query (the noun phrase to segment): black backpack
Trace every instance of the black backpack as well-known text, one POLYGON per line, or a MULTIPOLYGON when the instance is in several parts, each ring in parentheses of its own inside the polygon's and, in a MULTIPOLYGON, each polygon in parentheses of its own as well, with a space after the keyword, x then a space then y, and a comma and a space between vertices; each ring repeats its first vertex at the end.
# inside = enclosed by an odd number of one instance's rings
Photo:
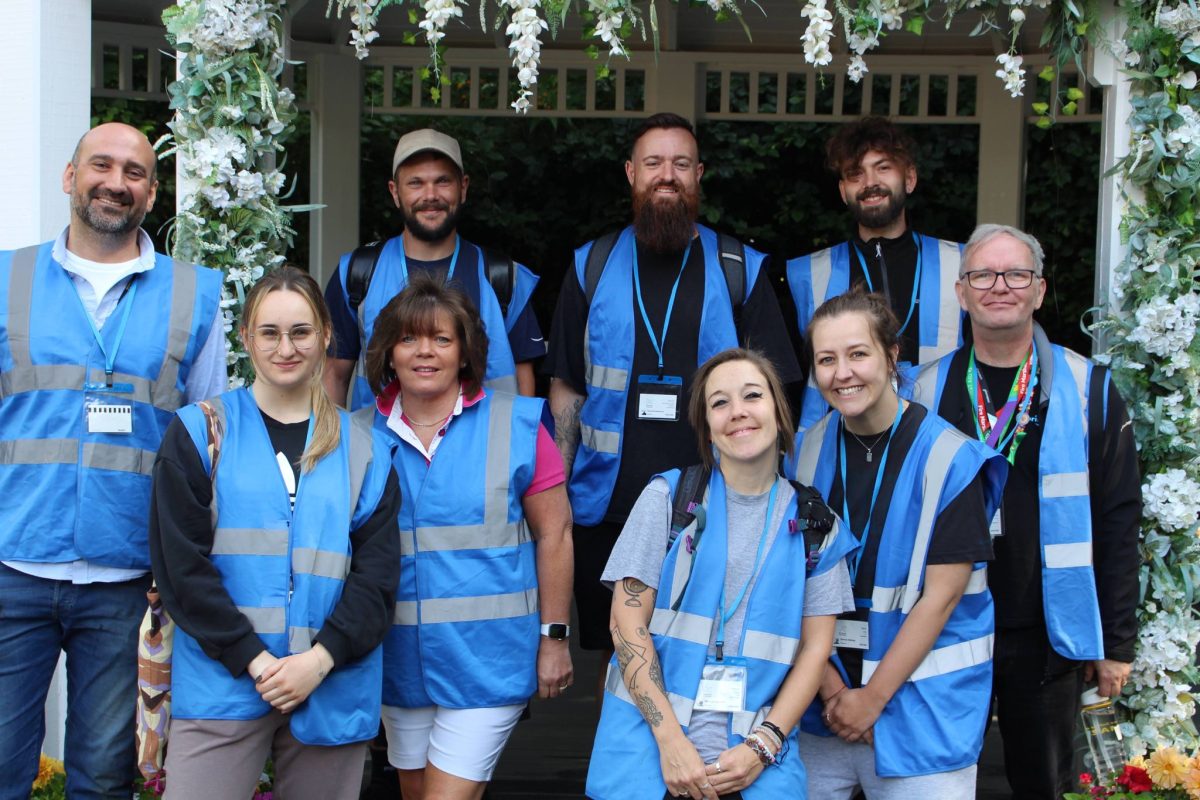
MULTIPOLYGON (((348 266, 345 290, 352 311, 356 313, 367 293, 384 243, 379 240, 356 248, 351 254, 348 266)), ((480 248, 484 255, 487 277, 500 304, 502 316, 506 316, 512 298, 515 282, 515 264, 507 255, 485 248, 480 248)))

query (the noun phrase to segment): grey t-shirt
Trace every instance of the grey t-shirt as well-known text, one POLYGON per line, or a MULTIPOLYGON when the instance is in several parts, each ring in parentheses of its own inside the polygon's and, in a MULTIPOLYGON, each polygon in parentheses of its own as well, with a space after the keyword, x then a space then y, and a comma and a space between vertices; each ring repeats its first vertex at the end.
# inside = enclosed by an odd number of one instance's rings
MULTIPOLYGON (((671 514, 670 486, 663 479, 654 479, 643 491, 633 507, 600 580, 610 587, 618 581, 631 576, 657 590, 667 547, 671 514)), ((725 595, 732 601, 748 578, 764 527, 770 492, 755 496, 742 495, 726 489, 728 554, 725 579, 725 595)), ((804 616, 835 615, 854 609, 854 599, 845 562, 805 582, 804 616)), ((705 762, 712 761, 728 748, 726 732, 729 713, 695 711, 692 715, 688 735, 705 762)), ((764 562, 767 558, 794 491, 788 482, 780 478, 776 502, 767 531, 764 562)), ((738 653, 747 602, 743 601, 725 626, 725 653, 738 653)), ((715 652, 716 625, 709 645, 710 653, 715 652)), ((755 574, 745 596, 751 596, 757 578, 755 574)))

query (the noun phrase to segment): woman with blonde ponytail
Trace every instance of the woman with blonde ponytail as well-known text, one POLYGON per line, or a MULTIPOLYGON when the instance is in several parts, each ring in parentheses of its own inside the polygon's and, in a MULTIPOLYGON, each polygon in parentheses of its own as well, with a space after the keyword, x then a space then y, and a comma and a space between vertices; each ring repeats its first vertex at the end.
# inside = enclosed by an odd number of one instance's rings
POLYGON ((290 798, 357 798, 365 746, 378 730, 382 681, 381 642, 391 623, 400 561, 398 528, 399 490, 386 439, 372 431, 370 416, 353 417, 328 401, 320 378, 332 327, 318 284, 302 270, 285 266, 258 281, 246 298, 240 333, 257 375, 251 385, 181 409, 165 436, 154 467, 150 539, 152 563, 163 602, 177 624, 173 658, 173 717, 166 767, 169 799, 250 796, 268 756, 275 762, 277 793, 290 798))

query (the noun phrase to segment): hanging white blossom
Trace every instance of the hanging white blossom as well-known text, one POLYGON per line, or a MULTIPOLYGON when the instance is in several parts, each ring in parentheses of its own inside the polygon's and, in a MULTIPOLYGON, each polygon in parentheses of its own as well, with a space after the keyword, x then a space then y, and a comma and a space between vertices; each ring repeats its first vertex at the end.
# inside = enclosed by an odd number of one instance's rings
POLYGON ((1013 98, 1022 96, 1025 81, 1022 56, 1009 53, 1002 53, 995 58, 1002 67, 994 73, 997 77, 1003 80, 1006 89, 1013 98))
POLYGON ((825 66, 832 62, 830 43, 833 28, 832 15, 828 9, 825 0, 809 0, 801 11, 801 15, 809 20, 802 38, 805 60, 815 66, 825 66))
POLYGON ((589 5, 596 18, 593 35, 609 47, 609 56, 628 57, 628 51, 621 37, 620 33, 624 18, 624 7, 619 1, 589 0, 589 5))
POLYGON ((526 113, 532 104, 533 88, 537 82, 541 48, 540 33, 548 29, 548 23, 539 16, 540 0, 503 0, 511 10, 511 18, 505 34, 510 37, 509 51, 512 56, 512 65, 516 68, 519 87, 518 98, 510 105, 519 113, 526 113))

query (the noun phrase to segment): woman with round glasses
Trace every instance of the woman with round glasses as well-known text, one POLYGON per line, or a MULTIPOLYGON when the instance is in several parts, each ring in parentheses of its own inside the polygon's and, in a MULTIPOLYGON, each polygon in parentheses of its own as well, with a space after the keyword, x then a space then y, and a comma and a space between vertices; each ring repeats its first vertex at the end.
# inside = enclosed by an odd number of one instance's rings
POLYGON ((562 462, 547 426, 545 401, 482 388, 489 344, 479 314, 463 291, 421 274, 381 310, 367 351, 365 372, 376 398, 375 426, 395 444, 394 463, 402 483, 403 502, 399 515, 402 542, 401 573, 394 623, 384 644, 384 721, 390 763, 396 768, 404 800, 479 800, 529 697, 557 698, 573 683, 568 643, 572 571, 571 521, 562 462))
POLYGON ((859 286, 817 308, 806 334, 815 381, 832 411, 814 426, 797 434, 794 475, 817 489, 849 527, 860 546, 849 562, 856 609, 838 619, 834 655, 826 665, 817 700, 805 715, 799 747, 808 770, 809 796, 826 800, 848 800, 860 787, 869 800, 900 798, 972 798, 991 690, 992 604, 986 581, 986 561, 992 557, 988 523, 998 503, 1006 473, 1004 459, 917 404, 905 402, 897 394, 898 323, 886 299, 859 286))
POLYGON ((153 568, 163 602, 176 624, 172 669, 173 717, 166 765, 168 798, 249 797, 269 756, 274 762, 277 793, 294 798, 358 798, 365 747, 377 732, 382 684, 381 642, 391 620, 399 572, 398 487, 386 441, 372 432, 368 418, 354 418, 331 404, 320 383, 331 323, 318 285, 307 273, 286 266, 264 276, 246 296, 240 333, 257 375, 251 385, 181 409, 168 429, 154 467, 150 543, 153 568))

